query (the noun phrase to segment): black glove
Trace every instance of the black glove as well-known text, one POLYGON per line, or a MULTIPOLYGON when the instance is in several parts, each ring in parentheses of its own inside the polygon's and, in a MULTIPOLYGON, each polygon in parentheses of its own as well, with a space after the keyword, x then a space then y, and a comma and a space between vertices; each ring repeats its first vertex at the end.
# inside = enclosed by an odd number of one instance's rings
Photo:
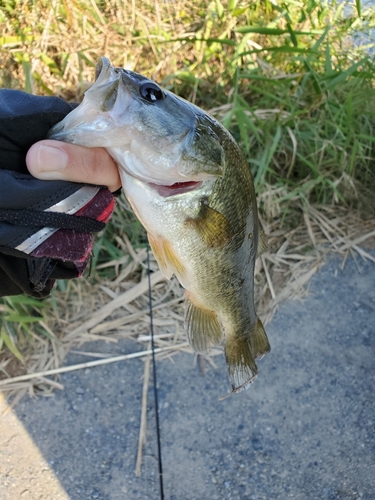
POLYGON ((26 153, 34 143, 45 138, 48 130, 63 118, 75 107, 58 98, 54 97, 39 97, 18 91, 3 89, 0 92, 0 296, 24 293, 37 297, 46 297, 49 293, 56 278, 70 279, 81 275, 89 259, 92 247, 92 233, 104 228, 114 209, 114 199, 112 193, 105 187, 87 185, 62 181, 44 181, 36 179, 29 174, 25 162, 26 153))

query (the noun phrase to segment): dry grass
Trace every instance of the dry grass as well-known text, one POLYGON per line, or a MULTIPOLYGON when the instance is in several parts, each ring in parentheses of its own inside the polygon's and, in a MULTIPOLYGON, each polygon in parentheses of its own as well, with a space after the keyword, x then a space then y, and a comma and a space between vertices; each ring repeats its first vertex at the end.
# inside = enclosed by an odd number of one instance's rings
MULTIPOLYGON (((343 23, 328 5, 321 10, 318 1, 306 17, 300 15, 306 3, 286 0, 281 11, 276 2, 232 3, 232 10, 216 2, 110 0, 36 0, 32 2, 8 2, 0 5, 1 26, 0 77, 4 86, 41 94, 59 95, 68 100, 78 100, 93 80, 94 66, 99 56, 106 56, 116 65, 137 71, 165 84, 175 92, 207 109, 234 132, 244 148, 256 177, 263 222, 269 241, 269 248, 256 263, 256 304, 259 315, 268 324, 281 302, 290 297, 305 297, 309 280, 332 252, 342 256, 343 266, 348 256, 374 260, 361 246, 374 238, 375 218, 365 219, 359 211, 362 193, 369 192, 373 204, 374 164, 373 113, 373 67, 367 61, 359 65, 362 55, 344 39, 357 20, 355 15, 343 23), (250 26, 261 27, 257 34, 240 30, 250 26), (267 25, 276 30, 266 35, 261 30, 267 25), (291 35, 288 25, 291 18, 295 33, 291 35), (321 34, 329 23, 331 28, 322 39, 321 34)), ((30 311, 41 319, 30 324, 26 339, 17 327, 13 339, 22 354, 21 362, 7 348, 0 351, 0 387, 17 401, 25 394, 49 396, 54 389, 62 389, 58 374, 69 351, 79 350, 80 354, 104 363, 114 361, 106 352, 82 352, 84 342, 99 340, 114 344, 123 339, 132 339, 146 348, 150 340, 147 288, 146 250, 136 241, 135 226, 120 218, 113 226, 108 245, 116 246, 116 255, 94 267, 95 280, 76 280, 60 286, 48 301, 47 313, 41 314, 36 306, 18 307, 25 315, 30 311), (31 374, 27 380, 11 380, 15 376, 31 374)), ((182 290, 176 280, 166 282, 152 259, 155 340, 159 358, 170 358, 181 350, 189 352, 183 327, 182 290)), ((365 11, 361 18, 373 23, 373 13, 365 11)), ((213 364, 213 357, 222 352, 214 348, 207 359, 213 364)), ((0 312, 5 312, 6 306, 0 303, 0 312)))
MULTIPOLYGON (((70 283, 67 292, 54 292, 56 314, 45 327, 51 334, 49 339, 35 336, 35 343, 24 355, 24 363, 16 366, 12 354, 5 352, 0 359, 1 389, 17 396, 16 401, 26 393, 48 396, 55 389, 62 389, 58 375, 68 352, 79 352, 81 356, 98 359, 97 363, 103 364, 128 359, 97 351, 88 353, 80 348, 88 341, 104 341, 115 344, 120 340, 131 339, 141 344, 145 350, 142 354, 147 356, 150 339, 150 325, 147 276, 147 254, 145 248, 135 249, 130 246, 130 251, 122 263, 115 261, 103 264, 107 267, 117 268, 116 277, 93 285, 84 279, 70 283), (12 380, 11 374, 30 374, 27 381, 12 380)), ((308 292, 308 282, 324 263, 328 254, 332 252, 342 256, 342 268, 349 255, 353 256, 357 261, 368 260, 375 262, 375 258, 361 246, 367 243, 373 243, 375 235, 375 219, 364 222, 358 214, 341 209, 325 207, 299 206, 300 220, 294 229, 280 229, 292 225, 276 219, 271 226, 264 225, 270 247, 257 261, 255 277, 257 310, 265 325, 270 321, 281 303, 287 299, 296 298, 302 299, 308 292)), ((183 324, 183 290, 175 278, 168 282, 158 269, 155 259, 151 258, 153 310, 156 348, 162 350, 156 354, 159 359, 169 358, 181 351, 192 352, 187 344, 183 324)), ((207 358, 212 363, 212 357, 221 354, 221 349, 213 349, 207 358)), ((87 368, 88 364, 83 363, 69 369, 87 368)))
MULTIPOLYGON (((114 65, 137 71, 159 81, 181 71, 185 71, 193 60, 198 49, 189 39, 192 35, 209 36, 213 27, 207 27, 216 13, 206 17, 206 11, 210 12, 207 2, 160 2, 153 0, 146 0, 141 3, 134 0, 109 0, 101 4, 92 0, 38 0, 34 2, 19 2, 12 13, 2 24, 0 60, 1 74, 4 86, 24 89, 34 93, 59 95, 68 100, 78 100, 93 78, 94 68, 99 56, 108 57, 114 65)), ((195 78, 200 78, 206 71, 202 65, 205 51, 201 48, 198 60, 194 67, 195 78)), ((214 57, 216 69, 224 71, 224 61, 214 57)))

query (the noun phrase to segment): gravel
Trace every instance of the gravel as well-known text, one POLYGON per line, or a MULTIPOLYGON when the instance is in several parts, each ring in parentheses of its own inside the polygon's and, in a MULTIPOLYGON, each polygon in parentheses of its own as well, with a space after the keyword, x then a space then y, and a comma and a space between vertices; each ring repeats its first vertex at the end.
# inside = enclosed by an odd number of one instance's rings
MULTIPOLYGON (((200 374, 193 356, 181 353, 174 358, 175 364, 165 360, 157 363, 165 499, 170 500, 217 500, 229 499, 252 500, 296 499, 301 500, 375 500, 375 265, 361 263, 359 272, 354 261, 349 261, 341 272, 339 260, 332 258, 311 281, 309 295, 305 300, 288 302, 282 306, 267 329, 273 351, 259 362, 260 372, 255 384, 247 391, 219 401, 229 388, 223 356, 215 357, 216 369, 207 364, 204 377, 200 374)), ((15 412, 59 480, 69 500, 160 499, 159 488, 154 407, 151 387, 149 392, 147 442, 143 456, 142 476, 138 479, 134 474, 140 421, 143 363, 140 359, 67 374, 60 378, 66 390, 57 392, 53 398, 25 399, 15 407, 15 412)), ((36 473, 37 478, 21 477, 30 499, 52 498, 42 474, 36 473)), ((124 353, 139 349, 139 345, 129 342, 115 347, 104 343, 85 345, 84 350, 98 349, 124 353)), ((16 500, 2 473, 6 453, 0 455, 0 500, 16 500)), ((69 356, 69 364, 83 359, 77 354, 69 356)))

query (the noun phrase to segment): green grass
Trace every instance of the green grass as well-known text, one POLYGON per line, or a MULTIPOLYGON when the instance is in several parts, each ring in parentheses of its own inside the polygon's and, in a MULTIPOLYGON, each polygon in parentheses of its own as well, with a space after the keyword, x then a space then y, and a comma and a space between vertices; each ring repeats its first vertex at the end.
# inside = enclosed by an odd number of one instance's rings
POLYGON ((28 347, 33 340, 33 336, 29 333, 33 329, 34 338, 40 336, 47 339, 51 336, 47 329, 43 326, 43 322, 48 322, 48 316, 50 315, 51 303, 45 302, 26 296, 18 296, 8 297, 1 299, 0 308, 1 313, 0 322, 0 353, 5 346, 19 360, 23 362, 22 349, 28 347))
MULTIPOLYGON (((215 114, 239 141, 247 156, 259 195, 268 192, 273 203, 261 203, 262 214, 269 222, 274 216, 294 211, 295 199, 303 203, 361 207, 364 218, 374 214, 375 166, 375 65, 370 47, 354 46, 350 38, 358 32, 370 33, 375 26, 375 7, 364 8, 359 0, 352 2, 297 0, 244 2, 235 0, 190 2, 183 0, 172 2, 145 1, 132 8, 133 2, 125 0, 58 0, 52 4, 46 0, 23 1, 5 0, 0 5, 0 22, 4 25, 0 42, 0 76, 2 85, 40 94, 59 95, 69 100, 79 100, 93 78, 95 63, 99 56, 106 55, 116 66, 125 66, 160 81, 169 89, 215 114)), ((107 261, 119 259, 124 253, 115 236, 126 234, 134 247, 145 245, 144 231, 133 215, 121 207, 95 244, 91 275, 94 281, 111 277, 112 269, 100 266, 107 261)), ((1 342, 10 349, 28 335, 28 330, 53 302, 53 298, 37 305, 21 298, 3 300, 1 342)), ((58 288, 65 292, 69 285, 61 281, 58 288)))

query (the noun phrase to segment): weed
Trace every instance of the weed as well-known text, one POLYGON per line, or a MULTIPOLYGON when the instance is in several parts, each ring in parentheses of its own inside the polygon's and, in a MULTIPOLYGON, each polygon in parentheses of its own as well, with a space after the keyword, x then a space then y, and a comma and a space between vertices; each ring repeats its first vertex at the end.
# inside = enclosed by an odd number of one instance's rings
MULTIPOLYGON (((255 180, 263 217, 271 224, 282 213, 286 221, 296 199, 304 206, 316 204, 345 207, 360 206, 367 217, 374 209, 373 193, 375 188, 375 65, 372 57, 374 45, 375 6, 362 6, 361 1, 271 0, 248 2, 239 0, 190 2, 183 0, 173 2, 116 0, 41 0, 25 1, 5 0, 0 3, 0 22, 2 26, 0 61, 0 77, 2 86, 79 101, 94 78, 94 66, 100 56, 108 56, 114 65, 137 71, 161 82, 169 89, 211 112, 231 131, 243 147, 255 180), (357 43, 359 33, 368 42, 365 47, 357 43)), ((108 227, 95 244, 91 272, 91 280, 112 279, 118 267, 106 264, 121 259, 128 248, 124 242, 128 237, 132 248, 143 247, 146 241, 143 229, 122 200, 108 227)), ((3 299, 0 305, 2 311, 0 347, 5 345, 19 358, 24 339, 32 338, 31 327, 43 336, 48 336, 48 315, 58 302, 54 294, 48 301, 33 303, 28 297, 3 299)), ((74 286, 61 280, 56 293, 68 295, 74 286)))

